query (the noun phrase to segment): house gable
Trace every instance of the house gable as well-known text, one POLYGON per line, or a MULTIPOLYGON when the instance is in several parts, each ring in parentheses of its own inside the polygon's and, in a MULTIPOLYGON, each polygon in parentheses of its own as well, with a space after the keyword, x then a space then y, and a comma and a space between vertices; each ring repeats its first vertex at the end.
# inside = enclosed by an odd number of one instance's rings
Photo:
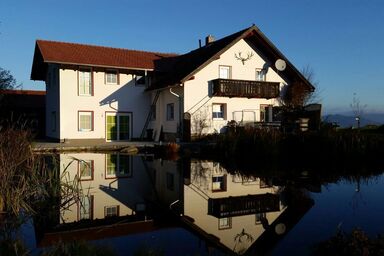
POLYGON ((285 61, 287 65, 286 69, 280 73, 287 80, 291 82, 301 82, 311 91, 315 90, 313 86, 293 65, 266 37, 254 24, 253 26, 208 44, 202 47, 183 55, 166 58, 157 61, 157 64, 168 67, 167 73, 158 75, 157 81, 148 89, 155 89, 182 84, 191 79, 192 79, 195 74, 213 61, 219 59, 220 55, 241 40, 247 41, 252 45, 257 45, 257 49, 262 53, 271 65, 271 68, 277 71, 274 64, 279 58, 285 61))

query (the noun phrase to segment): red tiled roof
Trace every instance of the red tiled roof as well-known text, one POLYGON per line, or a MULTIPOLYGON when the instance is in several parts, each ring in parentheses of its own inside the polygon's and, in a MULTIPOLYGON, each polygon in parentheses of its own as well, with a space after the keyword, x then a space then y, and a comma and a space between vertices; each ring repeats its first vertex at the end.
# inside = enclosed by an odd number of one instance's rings
POLYGON ((176 54, 161 53, 141 51, 106 47, 81 44, 41 40, 37 40, 36 42, 45 63, 55 63, 76 64, 94 66, 141 69, 147 69, 154 70, 154 61, 166 57, 175 56, 176 54))
POLYGON ((7 95, 46 95, 46 91, 28 90, 0 90, 0 94, 7 95))

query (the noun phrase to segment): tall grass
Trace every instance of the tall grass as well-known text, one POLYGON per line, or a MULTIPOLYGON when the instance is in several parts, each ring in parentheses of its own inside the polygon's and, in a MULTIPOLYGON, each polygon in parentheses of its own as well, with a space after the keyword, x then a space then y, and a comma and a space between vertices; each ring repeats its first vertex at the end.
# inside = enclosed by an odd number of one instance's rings
POLYGON ((29 131, 12 128, 4 128, 0 130, 0 251, 1 255, 28 255, 28 252, 17 237, 17 232, 20 226, 33 217, 35 222, 44 227, 50 224, 50 221, 54 220, 57 212, 75 203, 80 202, 80 197, 87 192, 82 190, 79 176, 70 177, 67 169, 71 163, 79 160, 73 159, 64 169, 60 175, 60 166, 57 160, 54 156, 47 157, 47 156, 33 154, 31 146, 31 135, 29 131))
POLYGON ((40 197, 44 191, 41 186, 40 182, 40 178, 35 172, 35 163, 30 144, 30 135, 28 131, 8 129, 0 131, 0 212, 3 214, 11 214, 18 215, 21 209, 27 212, 33 212, 33 209, 30 203, 30 199, 40 197))

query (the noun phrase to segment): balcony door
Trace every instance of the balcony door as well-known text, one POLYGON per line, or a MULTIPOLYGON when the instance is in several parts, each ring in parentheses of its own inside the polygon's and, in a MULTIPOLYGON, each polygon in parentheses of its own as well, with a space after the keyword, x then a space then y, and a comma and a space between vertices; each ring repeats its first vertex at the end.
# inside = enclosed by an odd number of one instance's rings
POLYGON ((130 140, 132 127, 131 126, 131 114, 129 113, 106 113, 106 140, 109 141, 126 141, 130 140))

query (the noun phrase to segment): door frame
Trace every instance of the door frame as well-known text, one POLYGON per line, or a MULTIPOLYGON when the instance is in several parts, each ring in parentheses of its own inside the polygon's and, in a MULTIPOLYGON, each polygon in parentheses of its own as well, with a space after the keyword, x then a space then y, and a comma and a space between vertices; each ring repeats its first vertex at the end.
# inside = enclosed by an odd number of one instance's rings
POLYGON ((105 114, 105 120, 104 125, 105 133, 105 138, 106 142, 123 141, 129 141, 132 139, 133 127, 133 114, 132 112, 122 111, 115 112, 111 111, 106 111, 105 114), (116 122, 117 120, 117 139, 115 140, 108 140, 107 137, 107 116, 115 116, 117 117, 116 122), (128 125, 129 127, 128 140, 120 140, 119 135, 119 116, 129 116, 129 121, 128 125))

